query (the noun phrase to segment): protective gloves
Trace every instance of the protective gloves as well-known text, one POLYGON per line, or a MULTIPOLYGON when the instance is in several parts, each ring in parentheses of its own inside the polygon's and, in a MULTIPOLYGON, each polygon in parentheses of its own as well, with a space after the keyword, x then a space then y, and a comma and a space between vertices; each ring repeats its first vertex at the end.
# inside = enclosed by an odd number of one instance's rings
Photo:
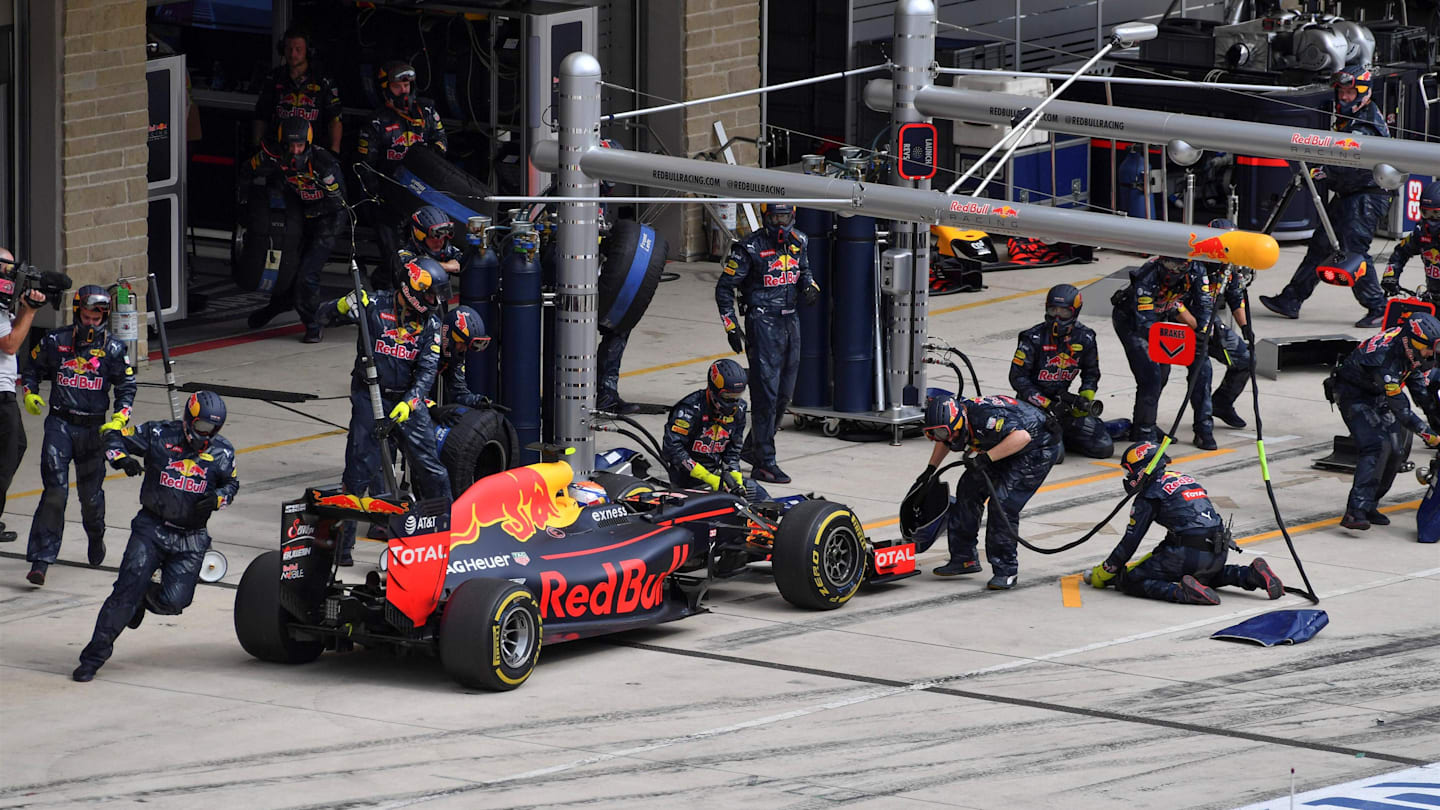
POLYGON ((1383 292, 1388 296, 1395 296, 1400 294, 1400 289, 1395 268, 1392 266, 1386 266, 1380 282, 1383 292))
MULTIPOLYGON (((1093 390, 1080 390, 1079 396, 1088 401, 1093 402, 1097 393, 1093 390)), ((1086 416, 1089 410, 1077 407, 1072 409, 1072 416, 1077 418, 1086 416)))
MULTIPOLYGON (((337 309, 342 315, 347 314, 352 310, 357 308, 355 292, 353 292, 337 301, 337 309)), ((362 290, 360 294, 360 306, 368 306, 369 302, 367 291, 362 290)))
POLYGON ((37 416, 41 414, 46 404, 43 398, 39 395, 31 392, 26 392, 24 399, 24 403, 27 411, 31 414, 37 416))
POLYGON ((928 487, 931 480, 935 474, 938 468, 933 464, 929 464, 912 485, 909 491, 911 492, 924 487, 928 487))
POLYGON ((208 521, 209 517, 220 507, 220 496, 207 494, 199 501, 195 505, 194 510, 195 516, 202 521, 208 521))
POLYGON ((398 424, 402 424, 408 420, 412 412, 412 406, 408 400, 402 400, 395 405, 389 413, 389 418, 398 424))
POLYGON ((729 470, 724 473, 724 479, 723 483, 727 491, 742 498, 747 497, 747 491, 745 487, 742 474, 737 470, 729 470))
POLYGON ((812 280, 808 286, 803 289, 802 294, 803 303, 808 306, 813 305, 818 301, 820 294, 820 290, 817 284, 812 280))
POLYGON ((143 465, 139 460, 123 452, 112 455, 108 460, 112 468, 124 472, 129 477, 134 477, 140 475, 143 471, 143 465))
POLYGON ((1440 434, 1426 433, 1419 434, 1426 445, 1426 446, 1431 448, 1440 447, 1440 434))
POLYGON ((735 354, 740 354, 744 353, 746 336, 742 328, 735 322, 727 319, 725 326, 727 339, 732 350, 735 354))
POLYGON ((1099 589, 1105 588, 1118 574, 1118 569, 1112 573, 1103 562, 1090 570, 1089 583, 1093 587, 1099 589))
POLYGON ((988 475, 990 470, 993 465, 993 460, 984 452, 977 452, 969 454, 965 457, 964 462, 967 470, 974 472, 988 475))
POLYGON ((112 431, 123 429, 129 422, 129 413, 123 410, 114 413, 111 420, 101 425, 98 431, 102 434, 112 431))
POLYGON ((697 464, 689 470, 690 476, 698 480, 711 490, 716 491, 721 490, 722 482, 719 476, 711 472, 702 465, 697 464))
POLYGON ((1032 404, 1044 410, 1048 410, 1051 406, 1053 402, 1050 398, 1038 393, 1030 395, 1027 399, 1032 404))

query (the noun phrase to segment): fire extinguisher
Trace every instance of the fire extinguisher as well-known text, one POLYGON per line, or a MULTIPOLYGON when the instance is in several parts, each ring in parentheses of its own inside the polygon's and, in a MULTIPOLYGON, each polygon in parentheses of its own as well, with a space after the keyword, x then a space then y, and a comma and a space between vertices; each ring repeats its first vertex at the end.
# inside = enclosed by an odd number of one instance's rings
POLYGON ((110 329, 113 336, 125 343, 127 361, 131 366, 135 364, 139 331, 139 319, 135 293, 128 280, 120 280, 111 290, 112 305, 110 329))

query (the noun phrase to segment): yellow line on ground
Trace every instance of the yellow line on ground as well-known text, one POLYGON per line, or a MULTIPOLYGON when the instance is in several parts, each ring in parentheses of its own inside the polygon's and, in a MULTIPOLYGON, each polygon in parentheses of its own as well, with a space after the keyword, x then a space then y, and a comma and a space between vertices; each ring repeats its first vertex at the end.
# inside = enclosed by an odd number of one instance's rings
POLYGON ((730 352, 693 358, 621 373, 620 378, 626 378, 702 362, 712 362, 719 359, 736 357, 735 353, 730 352))
POLYGON ((1082 579, 1082 574, 1074 574, 1061 577, 1062 606, 1069 608, 1082 606, 1080 586, 1082 579))
POLYGON ((1114 469, 1123 469, 1119 463, 1095 460, 1090 462, 1094 465, 1114 469))
MULTIPOLYGON (((1315 529, 1338 525, 1341 519, 1339 516, 1294 526, 1287 527, 1289 534, 1293 535, 1315 529)), ((1282 532, 1277 529, 1234 540, 1239 545, 1258 542, 1282 536, 1282 532)), ((1415 500, 1380 508, 1380 512, 1387 513, 1413 509, 1417 509, 1422 501, 1415 500)))
MULTIPOLYGON (((237 450, 236 454, 243 454, 306 442, 327 437, 347 434, 345 430, 337 429, 331 431, 264 444, 237 450)), ((11 494, 7 497, 11 499, 42 495, 43 488, 24 492, 11 494)), ((117 473, 105 477, 103 480, 108 481, 126 477, 124 473, 117 473)), ((72 481, 68 486, 72 489, 76 487, 76 482, 72 481)))

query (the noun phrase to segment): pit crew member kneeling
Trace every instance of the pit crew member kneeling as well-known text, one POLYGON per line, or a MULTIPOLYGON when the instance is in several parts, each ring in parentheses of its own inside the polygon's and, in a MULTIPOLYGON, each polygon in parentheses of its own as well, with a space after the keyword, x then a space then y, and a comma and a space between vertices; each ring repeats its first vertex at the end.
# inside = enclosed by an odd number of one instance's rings
MULTIPOLYGON (((351 395, 352 412, 342 482, 348 494, 362 495, 369 489, 373 495, 383 487, 382 456, 364 373, 366 349, 373 350, 382 401, 388 417, 396 424, 420 497, 453 500, 448 476, 439 459, 433 427, 425 401, 435 381, 441 353, 438 291, 445 289, 448 278, 437 261, 424 256, 408 263, 396 289, 378 291, 373 297, 362 292, 358 302, 355 293, 326 303, 318 311, 323 324, 354 323, 364 316, 374 343, 373 347, 360 346, 352 374, 351 395)), ((353 565, 354 525, 347 521, 338 561, 340 565, 353 565)))
POLYGON ((1020 334, 1008 377, 1019 398, 1054 415, 1061 425, 1064 447, 1092 458, 1109 458, 1113 452, 1113 442, 1103 422, 1090 413, 1100 378, 1097 344, 1094 331, 1077 320, 1083 303, 1081 292, 1072 285, 1063 284, 1052 287, 1047 296, 1044 321, 1020 334), (1069 392, 1070 384, 1078 375, 1081 389, 1076 395, 1069 392))
POLYGON ((727 491, 750 500, 763 500, 769 497, 754 481, 745 480, 738 469, 746 425, 747 407, 743 398, 747 382, 747 372, 735 361, 722 359, 714 362, 709 369, 707 386, 684 397, 671 410, 665 426, 662 444, 663 459, 672 484, 684 488, 704 488, 714 491, 727 491))
POLYGON ((926 470, 912 488, 926 485, 950 451, 968 451, 966 470, 957 485, 955 501, 948 513, 947 527, 950 561, 932 572, 945 577, 982 572, 976 557, 980 517, 988 499, 990 506, 986 529, 986 556, 994 573, 986 588, 1005 591, 1015 586, 1018 572, 1017 539, 1020 511, 1040 486, 1058 457, 1060 439, 1044 413, 1032 406, 1007 396, 985 396, 965 400, 948 396, 933 398, 927 406, 924 432, 935 444, 926 470))
POLYGON ((1257 559, 1248 566, 1225 565, 1232 539, 1201 485, 1189 475, 1165 469, 1170 459, 1160 454, 1160 445, 1144 440, 1129 447, 1122 456, 1123 484, 1127 492, 1139 490, 1132 506, 1127 531, 1106 560, 1089 571, 1088 582, 1097 589, 1113 584, 1130 595, 1185 604, 1218 605, 1221 601, 1213 588, 1236 585, 1249 590, 1263 589, 1271 600, 1284 596, 1283 585, 1264 559, 1257 559), (1168 529, 1165 539, 1137 565, 1126 568, 1153 522, 1168 529), (1155 468, 1147 478, 1146 470, 1154 460, 1155 468))
POLYGON ((190 396, 180 420, 152 421, 108 433, 106 457, 111 466, 132 476, 145 474, 140 493, 141 509, 131 522, 131 534, 113 590, 102 606, 91 639, 80 655, 80 664, 71 675, 76 682, 89 682, 112 654, 114 641, 126 626, 138 629, 147 611, 163 615, 179 615, 191 602, 205 555, 212 543, 206 527, 212 513, 231 504, 239 489, 232 444, 218 435, 226 419, 226 406, 218 394, 202 390, 190 396), (151 582, 155 571, 162 572, 159 584, 151 582))

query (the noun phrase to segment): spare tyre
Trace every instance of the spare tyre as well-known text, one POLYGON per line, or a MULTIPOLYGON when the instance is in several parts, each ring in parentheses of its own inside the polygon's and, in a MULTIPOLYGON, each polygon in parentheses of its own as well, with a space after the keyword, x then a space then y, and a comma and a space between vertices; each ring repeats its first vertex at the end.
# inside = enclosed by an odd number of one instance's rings
POLYGON ((477 215, 495 216, 496 204, 483 199, 492 193, 486 184, 465 172, 429 146, 418 145, 408 149, 403 163, 393 178, 398 184, 381 181, 386 210, 394 221, 405 221, 422 205, 433 205, 445 211, 457 225, 457 232, 463 233, 469 217, 477 215))
POLYGON ((512 423, 499 411, 487 408, 471 408, 459 405, 446 405, 433 409, 431 414, 435 427, 440 459, 449 476, 453 495, 457 497, 480 479, 516 466, 521 458, 518 434, 512 423))
POLYGON ((660 279, 668 251, 667 242, 650 227, 630 220, 620 220, 614 224, 601 246, 602 258, 598 287, 599 328, 606 333, 626 333, 632 330, 648 308, 660 279))
POLYGON ((289 288, 298 265, 303 224, 298 205, 290 205, 282 193, 272 194, 268 189, 253 188, 242 222, 237 223, 233 232, 231 261, 232 281, 243 290, 267 292, 289 288))

